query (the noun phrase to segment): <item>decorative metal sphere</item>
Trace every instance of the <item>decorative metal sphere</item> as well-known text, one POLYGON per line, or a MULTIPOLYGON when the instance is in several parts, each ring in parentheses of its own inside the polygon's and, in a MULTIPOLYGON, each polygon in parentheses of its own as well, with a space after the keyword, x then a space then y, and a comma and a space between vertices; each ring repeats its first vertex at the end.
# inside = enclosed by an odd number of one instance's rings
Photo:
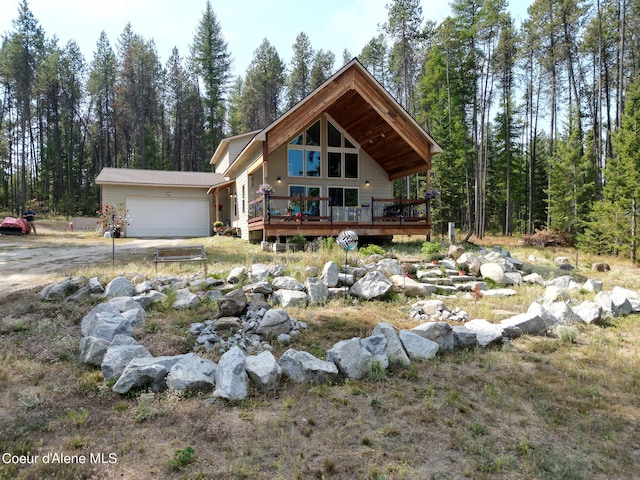
POLYGON ((353 250, 357 247, 358 243, 358 238, 357 234, 353 231, 347 230, 343 230, 338 236, 336 242, 341 248, 348 251, 353 250))

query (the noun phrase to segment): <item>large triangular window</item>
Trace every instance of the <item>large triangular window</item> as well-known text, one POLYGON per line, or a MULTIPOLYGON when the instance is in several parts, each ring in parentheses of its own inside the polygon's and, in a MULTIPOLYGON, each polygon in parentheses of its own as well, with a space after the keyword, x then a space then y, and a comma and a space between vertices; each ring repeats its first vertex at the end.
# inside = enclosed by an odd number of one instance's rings
POLYGON ((288 145, 288 150, 287 173, 289 177, 321 177, 321 122, 318 120, 304 131, 295 137, 288 145))
POLYGON ((359 157, 358 150, 342 131, 334 125, 331 121, 327 121, 328 138, 327 145, 327 177, 334 178, 357 179, 359 176, 359 157))

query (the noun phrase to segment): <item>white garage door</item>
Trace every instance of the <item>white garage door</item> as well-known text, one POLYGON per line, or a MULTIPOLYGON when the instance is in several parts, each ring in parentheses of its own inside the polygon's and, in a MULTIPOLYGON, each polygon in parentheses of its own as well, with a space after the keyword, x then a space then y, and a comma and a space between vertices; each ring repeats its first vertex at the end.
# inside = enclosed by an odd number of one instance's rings
POLYGON ((127 198, 125 207, 129 210, 130 224, 127 228, 127 236, 132 237, 191 237, 208 236, 210 232, 210 222, 209 203, 207 199, 150 198, 127 198))

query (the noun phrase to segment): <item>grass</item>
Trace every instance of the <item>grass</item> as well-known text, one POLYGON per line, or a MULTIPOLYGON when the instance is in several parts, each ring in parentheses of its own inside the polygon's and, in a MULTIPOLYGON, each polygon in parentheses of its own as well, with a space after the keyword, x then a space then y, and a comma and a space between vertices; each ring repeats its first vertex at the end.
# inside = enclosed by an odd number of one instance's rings
MULTIPOLYGON (((115 454, 117 462, 110 464, 0 464, 0 478, 255 479, 333 478, 440 479, 585 479, 633 478, 639 468, 640 433, 636 425, 640 414, 640 316, 612 319, 606 326, 574 325, 552 337, 522 337, 504 346, 444 354, 430 361, 382 370, 374 365, 370 379, 315 386, 285 384, 278 392, 252 392, 246 401, 229 403, 203 395, 181 396, 166 392, 125 397, 112 393, 98 371, 78 362, 79 322, 93 304, 41 302, 35 290, 12 297, 5 308, 0 337, 0 451, 20 455, 55 452, 72 455, 96 453, 115 454)), ((294 338, 289 346, 273 345, 276 358, 287 348, 305 349, 322 359, 336 341, 369 335, 376 324, 382 320, 404 329, 416 325, 407 320, 412 299, 397 298, 371 302, 337 299, 320 308, 291 309, 289 315, 309 323, 309 329, 294 338)), ((134 330, 135 338, 156 356, 189 352, 194 340, 186 332, 190 323, 213 318, 215 307, 207 303, 193 310, 177 312, 169 308, 152 308, 145 323, 134 330)), ((206 245, 214 258, 210 271, 223 277, 235 264, 282 263, 291 276, 302 275, 307 265, 320 266, 332 252, 270 254, 236 239, 218 238, 192 240, 206 245)), ((468 300, 444 299, 449 309, 458 306, 469 312, 469 318, 501 319, 496 310, 522 312, 522 306, 541 297, 543 286, 522 286, 516 298, 468 300)), ((616 259, 604 259, 613 266, 610 274, 591 272, 585 266, 597 260, 584 255, 577 273, 605 282, 606 290, 618 285, 640 290, 637 269, 616 259)), ((153 266, 135 254, 128 263, 87 266, 81 274, 107 279, 114 275, 140 273, 153 276, 153 266)), ((540 260, 535 269, 551 272, 553 258, 562 254, 575 259, 575 252, 558 249, 544 251, 511 246, 512 255, 525 260, 534 253, 540 260)), ((161 274, 202 274, 200 265, 163 265, 161 274)), ((419 256, 421 242, 411 241, 394 245, 395 254, 419 256)), ((217 361, 216 354, 200 353, 217 361)), ((489 246, 503 241, 491 238, 489 246)), ((579 292, 576 302, 587 295, 579 292)))

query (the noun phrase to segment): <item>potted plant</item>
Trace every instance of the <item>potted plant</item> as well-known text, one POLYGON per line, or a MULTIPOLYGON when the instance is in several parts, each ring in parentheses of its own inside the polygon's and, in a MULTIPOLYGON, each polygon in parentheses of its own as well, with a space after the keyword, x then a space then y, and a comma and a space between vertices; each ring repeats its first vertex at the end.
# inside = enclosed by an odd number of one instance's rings
POLYGON ((456 265, 459 275, 463 276, 464 275, 468 275, 469 271, 469 265, 465 263, 457 263, 456 265))
POLYGON ((221 234, 223 229, 224 224, 220 221, 215 221, 217 222, 214 222, 213 226, 216 233, 221 234))
POLYGON ((439 253, 433 253, 429 256, 429 260, 435 265, 438 265, 440 260, 442 260, 445 258, 443 254, 439 253))

